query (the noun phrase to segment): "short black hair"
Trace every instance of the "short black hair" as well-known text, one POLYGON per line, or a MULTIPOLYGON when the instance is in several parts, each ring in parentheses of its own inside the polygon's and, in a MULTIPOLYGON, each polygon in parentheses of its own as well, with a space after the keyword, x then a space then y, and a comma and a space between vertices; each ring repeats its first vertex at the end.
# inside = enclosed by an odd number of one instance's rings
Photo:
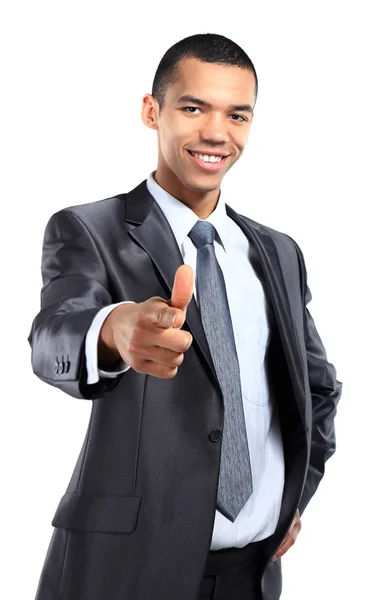
POLYGON ((250 71, 254 74, 255 80, 255 100, 257 99, 258 89, 258 81, 256 72, 252 61, 241 47, 233 41, 223 35, 210 33, 189 36, 179 41, 169 48, 163 56, 157 68, 154 78, 152 88, 152 96, 156 99, 161 110, 164 104, 166 92, 169 86, 176 82, 178 73, 177 66, 180 60, 187 58, 195 58, 204 62, 222 64, 239 67, 250 71))

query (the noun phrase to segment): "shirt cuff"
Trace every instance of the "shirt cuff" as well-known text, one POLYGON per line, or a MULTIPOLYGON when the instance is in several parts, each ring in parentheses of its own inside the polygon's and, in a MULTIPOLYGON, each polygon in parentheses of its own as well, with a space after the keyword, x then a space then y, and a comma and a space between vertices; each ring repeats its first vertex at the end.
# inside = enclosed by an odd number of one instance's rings
POLYGON ((102 370, 98 366, 98 339, 102 325, 109 313, 116 307, 121 304, 130 303, 135 303, 132 301, 123 301, 103 307, 95 316, 86 335, 85 349, 87 376, 87 384, 93 384, 98 382, 100 378, 115 378, 120 374, 128 370, 130 367, 122 358, 118 363, 119 370, 111 371, 102 370))

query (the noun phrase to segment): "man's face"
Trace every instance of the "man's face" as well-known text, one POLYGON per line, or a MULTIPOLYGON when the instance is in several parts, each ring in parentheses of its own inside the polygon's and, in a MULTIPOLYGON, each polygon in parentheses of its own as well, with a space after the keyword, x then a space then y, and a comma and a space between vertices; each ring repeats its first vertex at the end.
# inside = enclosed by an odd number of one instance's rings
POLYGON ((247 110, 233 108, 232 105, 248 105, 253 109, 255 101, 255 80, 252 72, 236 67, 206 63, 193 58, 181 60, 178 66, 178 80, 167 89, 164 105, 160 115, 157 101, 149 93, 144 97, 142 116, 145 124, 158 131, 158 167, 156 173, 156 179, 162 186, 180 193, 183 188, 204 194, 218 189, 225 174, 241 156, 248 139, 253 113, 247 110), (211 155, 227 155, 218 162, 205 162, 191 155, 190 151, 211 155), (180 101, 181 96, 191 95, 194 99, 180 101), (206 102, 210 106, 197 103, 195 99, 206 102))

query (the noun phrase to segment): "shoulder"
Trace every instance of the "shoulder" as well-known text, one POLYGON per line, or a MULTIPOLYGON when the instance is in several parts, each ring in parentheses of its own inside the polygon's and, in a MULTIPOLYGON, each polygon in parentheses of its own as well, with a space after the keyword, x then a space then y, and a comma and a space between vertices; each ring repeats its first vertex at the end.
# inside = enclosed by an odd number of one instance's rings
POLYGON ((125 194, 117 194, 117 195, 106 198, 85 203, 75 204, 64 207, 60 212, 64 211, 71 212, 78 217, 82 219, 88 215, 99 215, 116 210, 122 210, 125 194))
POLYGON ((91 231, 99 233, 108 231, 118 224, 124 229, 125 227, 124 215, 125 217, 124 202, 124 198, 126 194, 118 194, 118 195, 103 199, 84 203, 70 205, 63 208, 52 215, 51 219, 54 220, 72 222, 77 225, 78 223, 91 231))

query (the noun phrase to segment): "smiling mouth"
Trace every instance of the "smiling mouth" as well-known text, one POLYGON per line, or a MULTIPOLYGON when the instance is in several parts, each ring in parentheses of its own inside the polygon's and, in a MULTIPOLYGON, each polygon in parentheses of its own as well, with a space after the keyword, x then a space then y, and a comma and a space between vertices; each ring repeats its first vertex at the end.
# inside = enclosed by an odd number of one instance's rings
POLYGON ((223 165, 227 157, 228 156, 224 156, 218 161, 213 162, 209 161, 205 161, 200 158, 197 158, 193 152, 189 150, 187 150, 187 151, 193 162, 196 165, 204 170, 209 171, 218 171, 223 165))

